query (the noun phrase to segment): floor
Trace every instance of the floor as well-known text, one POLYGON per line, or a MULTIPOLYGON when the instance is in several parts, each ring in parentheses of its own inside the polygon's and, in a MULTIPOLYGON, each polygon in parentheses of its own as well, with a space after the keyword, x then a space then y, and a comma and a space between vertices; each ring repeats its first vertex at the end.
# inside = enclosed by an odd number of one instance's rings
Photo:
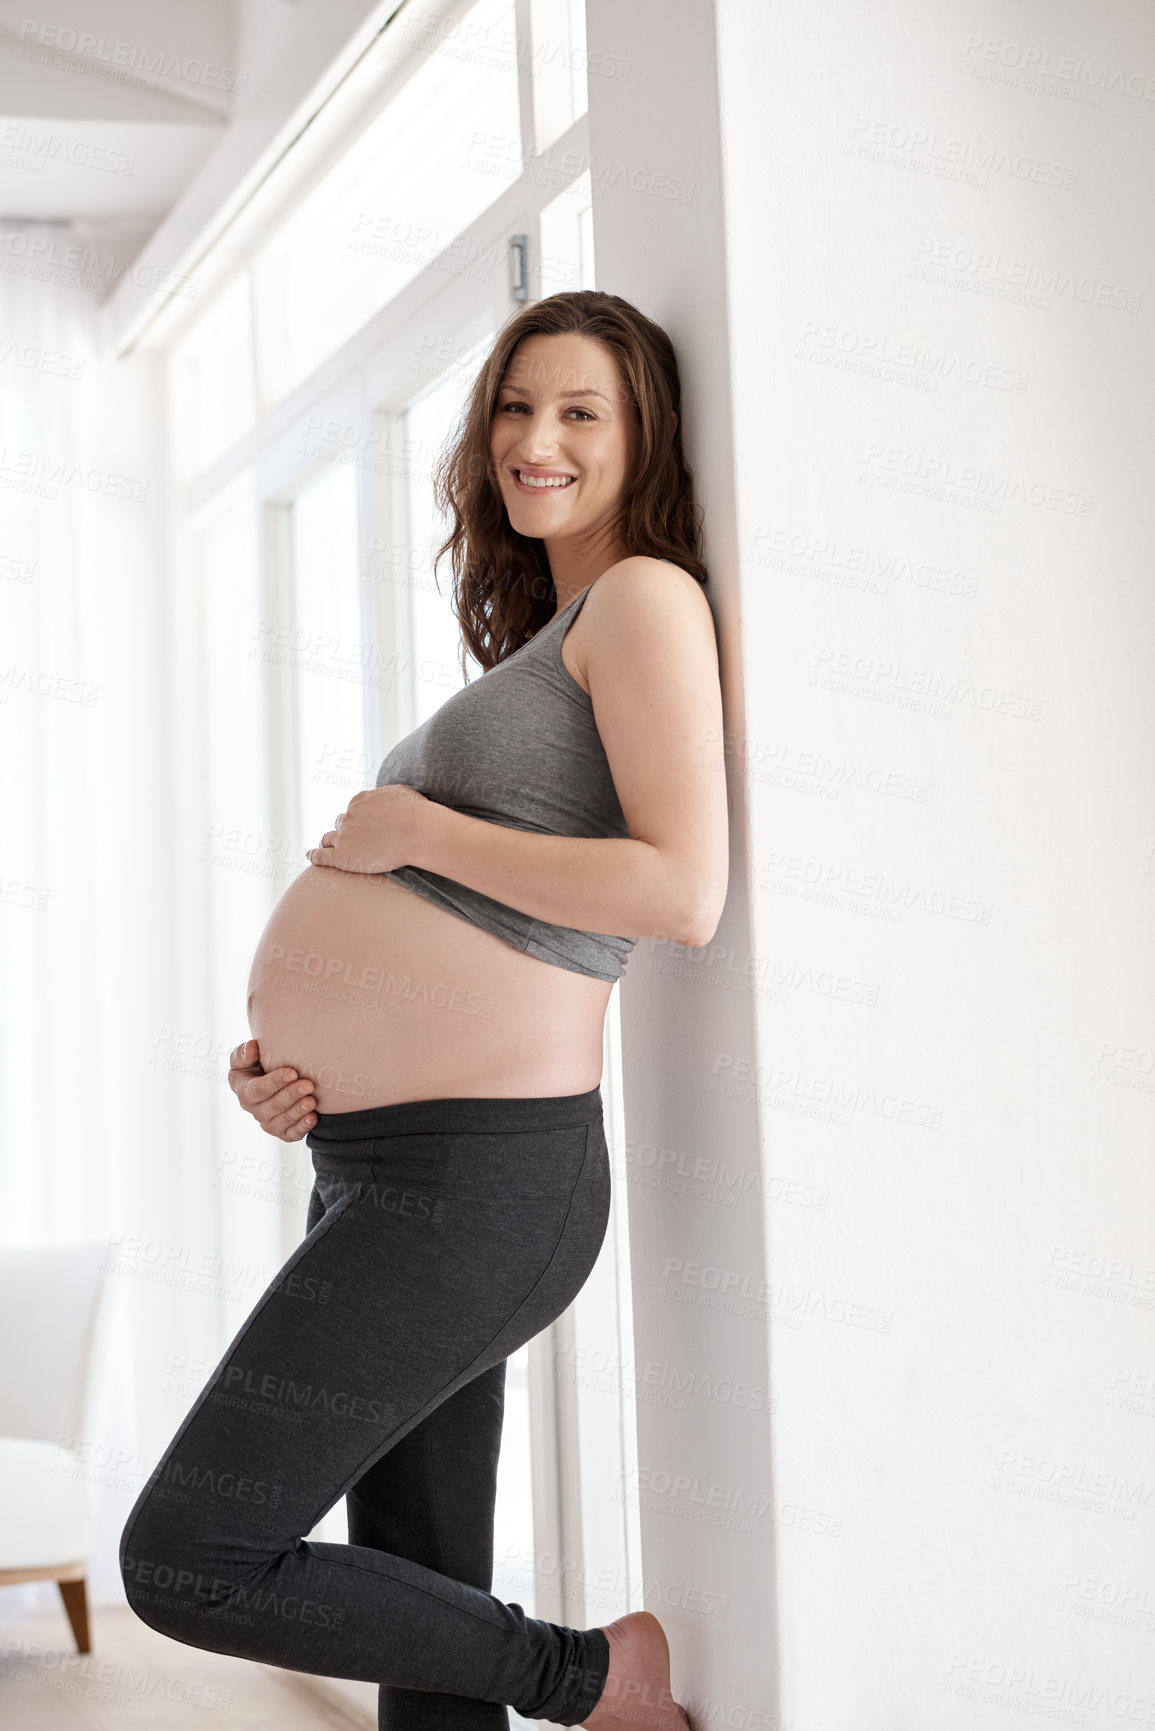
POLYGON ((377 1721, 327 1699, 307 1677, 182 1645, 150 1629, 128 1609, 97 1609, 93 1616, 93 1653, 77 1656, 65 1619, 48 1616, 0 1626, 0 1725, 10 1731, 123 1731, 127 1723, 148 1731, 206 1731, 215 1723, 234 1731, 365 1731, 377 1721))

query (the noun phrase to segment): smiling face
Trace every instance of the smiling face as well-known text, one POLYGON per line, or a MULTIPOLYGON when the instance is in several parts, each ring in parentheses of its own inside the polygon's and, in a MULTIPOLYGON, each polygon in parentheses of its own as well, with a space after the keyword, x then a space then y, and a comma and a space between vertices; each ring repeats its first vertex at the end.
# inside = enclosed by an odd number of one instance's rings
POLYGON ((614 556, 613 527, 628 472, 635 413, 613 354, 595 339, 577 334, 527 336, 517 345, 500 388, 490 430, 490 443, 499 489, 515 532, 543 540, 556 574, 555 555, 563 550, 569 554, 614 556))

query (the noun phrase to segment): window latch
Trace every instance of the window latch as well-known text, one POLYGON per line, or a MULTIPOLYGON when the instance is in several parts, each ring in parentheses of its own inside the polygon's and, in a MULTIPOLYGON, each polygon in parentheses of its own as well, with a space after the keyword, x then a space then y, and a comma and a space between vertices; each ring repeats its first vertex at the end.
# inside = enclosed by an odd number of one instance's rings
POLYGON ((510 292, 514 301, 523 302, 528 299, 528 252, 527 235, 519 234, 510 237, 509 248, 510 292))

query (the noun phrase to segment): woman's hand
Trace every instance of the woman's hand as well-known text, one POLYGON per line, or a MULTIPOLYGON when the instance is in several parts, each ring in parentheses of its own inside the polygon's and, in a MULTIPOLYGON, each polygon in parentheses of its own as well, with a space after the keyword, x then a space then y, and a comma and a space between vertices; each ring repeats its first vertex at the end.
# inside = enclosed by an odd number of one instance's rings
POLYGON ((257 1041, 249 1039, 230 1055, 229 1085, 245 1110, 251 1113, 265 1132, 287 1142, 295 1142, 303 1138, 315 1122, 316 1104, 311 1081, 299 1078, 295 1069, 285 1067, 266 1073, 261 1066, 257 1041), (250 1051, 254 1054, 254 1061, 248 1062, 250 1051))
POLYGON ((320 847, 308 851, 306 856, 313 865, 360 873, 383 873, 407 864, 421 864, 431 813, 441 808, 414 789, 403 784, 389 784, 377 789, 360 791, 352 796, 347 811, 337 818, 335 830, 325 833, 320 847))

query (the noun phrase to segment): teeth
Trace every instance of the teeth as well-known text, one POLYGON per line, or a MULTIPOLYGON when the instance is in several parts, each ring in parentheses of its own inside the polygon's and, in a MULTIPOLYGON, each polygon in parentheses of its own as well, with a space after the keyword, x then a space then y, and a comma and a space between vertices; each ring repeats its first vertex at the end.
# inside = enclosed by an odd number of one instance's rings
POLYGON ((563 487, 571 484, 573 477, 534 477, 517 470, 519 481, 524 485, 541 488, 555 487, 563 487))

